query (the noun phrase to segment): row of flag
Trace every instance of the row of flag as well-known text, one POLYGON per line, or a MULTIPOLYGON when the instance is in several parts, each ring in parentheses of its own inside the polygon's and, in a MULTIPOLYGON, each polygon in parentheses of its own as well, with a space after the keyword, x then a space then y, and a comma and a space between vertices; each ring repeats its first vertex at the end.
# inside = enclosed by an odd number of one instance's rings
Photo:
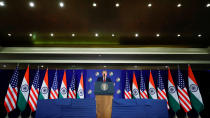
POLYGON ((188 95, 188 90, 185 84, 185 82, 182 74, 179 68, 178 69, 178 83, 177 87, 175 86, 169 67, 168 70, 168 95, 166 92, 160 70, 159 69, 158 74, 157 91, 156 89, 151 70, 150 72, 149 79, 149 83, 148 94, 145 85, 144 78, 141 70, 140 73, 140 87, 138 90, 138 85, 136 79, 135 73, 133 72, 132 90, 131 91, 127 72, 126 75, 125 86, 124 95, 125 99, 133 99, 131 98, 138 99, 146 99, 150 98, 151 99, 155 99, 166 100, 167 102, 167 108, 170 109, 170 106, 175 113, 179 110, 180 110, 180 106, 183 108, 186 113, 190 111, 191 111, 193 107, 198 113, 204 109, 204 105, 202 99, 199 89, 198 85, 195 78, 190 65, 188 67, 188 81, 189 89, 189 93, 188 95))
POLYGON ((18 93, 18 74, 19 76, 18 66, 17 66, 14 72, 10 81, 6 96, 5 97, 4 105, 8 114, 9 112, 13 111, 16 107, 17 102, 17 106, 21 112, 25 110, 25 109, 28 103, 30 107, 32 112, 36 111, 37 105, 37 100, 40 99, 56 99, 61 98, 84 99, 84 92, 83 77, 83 73, 81 73, 80 81, 77 93, 76 94, 75 83, 75 79, 74 74, 69 88, 67 92, 67 90, 66 71, 64 71, 62 82, 59 91, 58 90, 57 71, 57 69, 55 72, 51 89, 49 89, 48 82, 48 70, 47 68, 45 74, 41 87, 40 91, 39 88, 39 68, 36 73, 30 89, 29 88, 29 66, 28 66, 26 71, 19 91, 19 95, 17 95, 18 93))

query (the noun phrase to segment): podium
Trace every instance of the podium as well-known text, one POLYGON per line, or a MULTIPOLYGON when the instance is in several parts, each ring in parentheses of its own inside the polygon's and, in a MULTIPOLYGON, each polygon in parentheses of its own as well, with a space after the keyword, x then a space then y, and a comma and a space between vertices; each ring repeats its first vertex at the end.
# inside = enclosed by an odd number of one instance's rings
POLYGON ((113 82, 95 82, 95 89, 94 94, 95 92, 96 106, 96 114, 97 118, 111 118, 112 110, 112 103, 114 91, 114 86, 113 82))

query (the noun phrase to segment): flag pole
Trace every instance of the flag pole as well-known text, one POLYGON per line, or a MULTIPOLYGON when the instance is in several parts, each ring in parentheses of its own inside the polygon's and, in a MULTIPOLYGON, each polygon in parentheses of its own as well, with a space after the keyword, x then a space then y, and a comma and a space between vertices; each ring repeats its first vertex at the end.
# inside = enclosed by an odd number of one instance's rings
POLYGON ((186 118, 188 118, 187 111, 186 113, 186 118))
POLYGON ((174 118, 178 118, 176 114, 176 111, 174 117, 174 118))
POLYGON ((6 114, 5 118, 9 118, 8 113, 7 111, 7 116, 6 114))
POLYGON ((198 111, 198 118, 202 118, 201 117, 199 113, 198 111))
POLYGON ((32 112, 31 110, 29 118, 32 118, 32 112))
POLYGON ((18 118, 22 118, 21 115, 21 111, 18 117, 18 118))

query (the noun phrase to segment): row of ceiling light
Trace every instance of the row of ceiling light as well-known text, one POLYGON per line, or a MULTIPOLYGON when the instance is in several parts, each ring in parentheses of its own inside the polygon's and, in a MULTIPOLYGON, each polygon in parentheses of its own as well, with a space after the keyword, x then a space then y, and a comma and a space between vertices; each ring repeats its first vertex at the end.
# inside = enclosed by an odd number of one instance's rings
MULTIPOLYGON (((138 38, 136 37, 139 37, 139 35, 140 34, 136 33, 135 32, 134 37, 138 38)), ((99 37, 99 33, 95 33, 94 35, 95 37, 99 37)), ((56 35, 53 33, 48 34, 52 37, 53 37, 56 35)), ((160 37, 160 34, 158 33, 155 34, 156 37, 160 37)), ((197 34, 197 38, 198 36, 199 38, 203 36, 201 34, 197 34)), ((74 37, 77 35, 74 33, 72 33, 71 36, 74 37)), ((31 37, 34 35, 31 33, 27 34, 31 37)), ((8 33, 8 36, 10 37, 13 35, 10 33, 8 33)), ((110 35, 113 37, 117 36, 113 33, 113 34, 110 35)), ((181 34, 178 34, 175 36, 180 37, 181 37, 181 34)))
MULTIPOLYGON (((35 8, 35 2, 31 1, 28 3, 29 7, 33 8, 34 6, 35 8)), ((65 3, 61 1, 61 2, 58 3, 59 7, 63 8, 65 5, 65 3)), ((4 7, 6 4, 4 1, 0 1, 0 7, 4 7)), ((93 7, 97 7, 99 5, 95 2, 93 2, 92 5, 93 7)), ((115 7, 118 7, 116 8, 120 7, 120 4, 119 3, 115 3, 115 7)), ((152 3, 148 3, 147 5, 149 8, 152 7, 152 3)), ((182 5, 183 4, 179 3, 175 6, 180 7, 182 7, 182 5)), ((206 7, 210 7, 210 3, 208 3, 207 2, 206 7)))

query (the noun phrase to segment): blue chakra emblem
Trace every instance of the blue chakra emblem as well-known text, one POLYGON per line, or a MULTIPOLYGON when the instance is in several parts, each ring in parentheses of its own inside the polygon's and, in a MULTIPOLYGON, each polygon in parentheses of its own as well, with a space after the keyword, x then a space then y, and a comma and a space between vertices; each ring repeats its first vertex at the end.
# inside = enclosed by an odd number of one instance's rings
POLYGON ((47 94, 48 92, 48 88, 47 87, 43 87, 41 90, 42 95, 43 94, 47 94))
POLYGON ((21 92, 28 92, 29 90, 29 86, 27 84, 23 84, 25 85, 21 86, 21 92))
POLYGON ((150 88, 149 91, 150 95, 154 95, 156 93, 154 88, 150 88))

